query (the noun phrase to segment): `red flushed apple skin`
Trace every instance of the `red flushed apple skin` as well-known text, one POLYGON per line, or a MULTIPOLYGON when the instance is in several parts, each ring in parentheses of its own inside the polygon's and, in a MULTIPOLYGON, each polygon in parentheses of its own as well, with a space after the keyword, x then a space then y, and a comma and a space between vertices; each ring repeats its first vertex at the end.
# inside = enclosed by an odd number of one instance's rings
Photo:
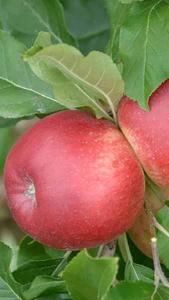
POLYGON ((162 187, 169 188, 169 79, 157 89, 149 99, 149 103, 150 111, 145 111, 141 109, 137 103, 133 101, 126 97, 121 100, 118 111, 118 119, 120 127, 132 147, 135 151, 136 155, 140 161, 145 171, 154 182, 158 185, 162 187))
POLYGON ((58 249, 77 249, 99 245, 110 241, 131 227, 142 208, 144 197, 144 175, 132 149, 121 133, 108 121, 95 119, 90 113, 77 111, 64 111, 47 117, 40 121, 21 137, 10 153, 6 163, 4 176, 9 206, 16 221, 20 227, 38 241, 58 249), (33 185, 35 189, 35 195, 33 191, 33 185))

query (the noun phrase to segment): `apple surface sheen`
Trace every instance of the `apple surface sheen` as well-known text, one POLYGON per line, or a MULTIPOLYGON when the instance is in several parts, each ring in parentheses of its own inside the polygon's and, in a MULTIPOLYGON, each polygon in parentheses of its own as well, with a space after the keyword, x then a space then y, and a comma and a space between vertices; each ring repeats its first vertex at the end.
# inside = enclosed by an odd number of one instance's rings
POLYGON ((149 103, 150 111, 145 111, 139 107, 139 105, 135 102, 126 97, 123 97, 120 103, 118 111, 118 119, 120 127, 127 139, 130 143, 142 165, 145 171, 152 180, 158 185, 165 188, 169 188, 169 79, 159 87, 153 94, 149 99, 149 103))
POLYGON ((20 227, 38 241, 58 249, 79 249, 99 245, 110 241, 131 227, 142 208, 144 200, 144 175, 132 149, 122 134, 111 122, 94 118, 90 113, 77 111, 64 111, 47 117, 39 121, 30 129, 26 132, 14 146, 9 155, 6 163, 4 176, 9 206, 16 221, 20 227))

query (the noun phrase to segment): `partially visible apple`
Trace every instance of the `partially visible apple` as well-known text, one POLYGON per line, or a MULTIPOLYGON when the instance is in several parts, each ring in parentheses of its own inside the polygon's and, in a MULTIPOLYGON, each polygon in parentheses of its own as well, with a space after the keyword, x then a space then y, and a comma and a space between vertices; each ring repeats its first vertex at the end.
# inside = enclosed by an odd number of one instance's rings
POLYGON ((95 119, 90 113, 77 111, 64 111, 47 117, 40 121, 24 134, 11 151, 8 157, 5 168, 5 184, 10 208, 15 219, 22 229, 39 241, 50 246, 61 249, 78 249, 86 247, 90 247, 109 242, 131 227, 142 208, 144 199, 144 176, 141 168, 130 146, 118 129, 108 121, 95 119))
POLYGON ((142 208, 142 212, 141 213, 136 220, 134 224, 130 229, 128 233, 133 241, 140 250, 146 255, 152 258, 151 242, 151 238, 155 236, 155 228, 153 222, 153 215, 155 215, 165 204, 165 203, 169 198, 169 191, 168 189, 160 188, 154 184, 154 183, 149 180, 148 180, 146 185, 145 196, 145 207, 142 208))
POLYGON ((134 150, 138 158, 143 166, 145 171, 152 180, 158 185, 162 187, 169 188, 169 80, 168 80, 160 86, 152 95, 149 100, 150 111, 145 111, 139 107, 139 105, 135 102, 124 96, 119 106, 118 115, 119 125, 127 139, 130 143, 134 150))

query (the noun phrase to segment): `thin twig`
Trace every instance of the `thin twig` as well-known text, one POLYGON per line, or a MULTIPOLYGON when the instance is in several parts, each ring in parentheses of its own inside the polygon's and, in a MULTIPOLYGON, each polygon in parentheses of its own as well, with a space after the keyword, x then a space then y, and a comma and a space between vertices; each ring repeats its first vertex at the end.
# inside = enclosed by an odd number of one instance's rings
POLYGON ((168 288, 169 288, 169 283, 163 272, 162 268, 161 268, 159 256, 157 246, 157 238, 153 237, 152 239, 151 237, 151 244, 153 260, 155 272, 155 285, 157 289, 157 283, 158 285, 160 280, 164 286, 168 288))

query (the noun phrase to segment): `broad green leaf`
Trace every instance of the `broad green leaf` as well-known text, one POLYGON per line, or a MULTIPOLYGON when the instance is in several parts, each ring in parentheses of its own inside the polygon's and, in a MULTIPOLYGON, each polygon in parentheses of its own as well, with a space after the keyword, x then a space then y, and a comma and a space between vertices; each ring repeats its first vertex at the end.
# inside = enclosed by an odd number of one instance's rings
POLYGON ((121 63, 121 60, 119 56, 119 39, 120 31, 121 27, 128 15, 131 5, 124 5, 117 0, 111 1, 113 0, 104 0, 107 11, 108 16, 109 20, 110 28, 110 38, 108 43, 107 50, 106 52, 112 56, 113 60, 117 63, 121 63))
POLYGON ((25 236, 21 242, 19 246, 19 249, 17 255, 17 265, 18 267, 22 265, 31 261, 45 260, 49 260, 50 258, 50 256, 46 253, 45 248, 43 245, 34 240, 30 237, 29 236, 25 236))
POLYGON ((154 300, 169 300, 169 289, 161 285, 158 290, 157 295, 155 299, 154 297, 154 300), (159 298, 157 298, 158 297, 159 295, 159 298))
POLYGON ((39 276, 35 278, 30 287, 24 294, 25 298, 29 300, 34 299, 46 293, 46 295, 51 295, 56 294, 54 295, 62 294, 63 297, 67 297, 67 292, 64 281, 60 281, 55 279, 48 276, 39 276))
POLYGON ((29 262, 24 264, 17 268, 13 273, 15 280, 24 285, 25 284, 31 283, 35 278, 36 277, 42 275, 51 275, 52 273, 60 263, 61 261, 61 259, 47 259, 49 260, 44 259, 46 260, 41 260, 29 261, 29 262))
POLYGON ((38 113, 42 114, 46 114, 63 109, 63 107, 55 101, 55 99, 51 90, 47 85, 35 76, 27 64, 23 62, 22 55, 26 50, 25 46, 12 37, 6 32, 0 31, 0 59, 1 63, 0 72, 0 117, 7 118, 17 118, 34 115, 38 113))
POLYGON ((14 126, 20 119, 19 118, 17 119, 12 119, 0 117, 0 128, 5 129, 5 128, 14 126))
POLYGON ((44 48, 49 46, 52 45, 51 35, 47 32, 46 32, 40 31, 42 32, 39 32, 36 38, 32 47, 27 51, 30 54, 28 55, 33 55, 37 52, 43 49, 44 48))
POLYGON ((123 82, 120 74, 116 66, 108 55, 95 51, 90 52, 88 56, 85 57, 75 48, 62 43, 57 45, 52 45, 32 55, 32 49, 25 54, 25 60, 27 60, 35 74, 45 81, 53 86, 55 96, 62 104, 71 109, 75 107, 89 107, 93 109, 98 117, 107 116, 103 109, 105 105, 110 111, 110 105, 113 111, 115 106, 116 106, 123 93, 123 82))
POLYGON ((133 263, 131 264, 130 262, 126 264, 125 273, 125 280, 128 281, 141 281, 151 283, 153 283, 154 279, 154 271, 151 269, 143 265, 135 264, 137 263, 133 263))
POLYGON ((117 272, 117 258, 111 257, 113 258, 101 258, 99 259, 91 257, 85 250, 79 253, 66 267, 63 274, 63 277, 66 282, 68 288, 74 300, 102 300, 105 296, 108 291, 117 272))
POLYGON ((55 259, 62 258, 65 252, 63 251, 59 251, 55 249, 53 249, 43 245, 40 243, 34 240, 30 237, 29 236, 25 236, 20 243, 17 255, 17 266, 19 267, 24 264, 29 262, 36 261, 49 260, 50 258, 55 259))
POLYGON ((32 116, 36 114, 49 114, 63 109, 65 108, 53 100, 51 98, 51 100, 38 94, 29 91, 25 91, 23 87, 17 87, 12 84, 14 83, 10 83, 5 80, 0 80, 0 116, 4 118, 13 119, 20 118, 28 116, 32 116))
POLYGON ((23 299, 25 298, 21 298, 22 294, 21 290, 21 286, 15 281, 11 273, 10 268, 12 257, 12 250, 6 245, 1 242, 0 243, 0 258, 1 256, 0 265, 0 299, 4 300, 6 298, 4 297, 11 299, 23 299))
MULTIPOLYGON (((161 231, 157 230, 157 238, 159 255, 161 260, 168 269, 169 269, 169 254, 168 256, 169 250, 169 237, 168 237, 163 233, 161 231)), ((169 234, 169 207, 166 205, 158 212, 156 216, 157 220, 168 232, 169 234)))
POLYGON ((29 46, 39 31, 46 31, 50 32, 55 43, 60 42, 64 42, 70 44, 75 45, 75 41, 67 29, 64 17, 64 13, 63 8, 59 1, 60 0, 52 0, 48 1, 44 0, 0 0, 0 8, 1 6, 0 14, 4 28, 11 31, 13 35, 20 39, 24 42, 26 41, 29 46))
POLYGON ((104 51, 108 41, 109 35, 109 27, 103 0, 92 0, 88 1, 80 0, 61 0, 63 5, 65 14, 66 22, 70 31, 76 38, 78 42, 81 51, 85 54, 89 53, 89 51, 94 50, 104 51))
POLYGON ((155 286, 152 284, 139 281, 140 282, 129 282, 125 281, 127 282, 122 282, 116 285, 116 287, 112 288, 109 293, 105 299, 106 300, 168 300, 169 298, 169 292, 168 288, 167 288, 160 286, 154 296, 155 286))
POLYGON ((169 77, 169 64, 168 55, 169 41, 168 37, 169 27, 169 5, 163 1, 151 0, 153 1, 146 1, 134 3, 126 20, 123 25, 120 36, 120 51, 122 60, 124 65, 123 72, 123 76, 125 83, 125 92, 132 100, 137 100, 142 108, 147 109, 148 107, 148 98, 159 85, 169 77))
POLYGON ((0 277, 3 277, 1 278, 6 279, 6 277, 9 271, 10 271, 10 267, 12 255, 12 251, 8 246, 1 242, 0 243, 0 258, 1 256, 0 265, 0 277))
POLYGON ((0 128, 0 175, 2 175, 5 161, 9 150, 11 147, 14 141, 12 129, 10 128, 0 128))
POLYGON ((15 293, 14 290, 12 290, 8 284, 0 277, 0 300, 19 300, 17 299, 22 300, 26 298, 20 298, 20 296, 15 293))

